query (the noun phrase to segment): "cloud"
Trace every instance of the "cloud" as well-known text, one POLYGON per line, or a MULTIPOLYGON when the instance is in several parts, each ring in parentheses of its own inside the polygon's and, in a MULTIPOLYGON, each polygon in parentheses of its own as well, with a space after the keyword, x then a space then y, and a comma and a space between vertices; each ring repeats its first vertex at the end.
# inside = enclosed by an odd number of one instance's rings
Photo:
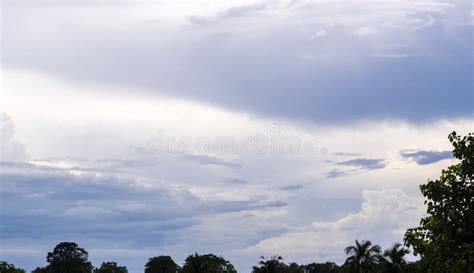
POLYGON ((29 155, 27 154, 26 149, 24 145, 14 139, 15 131, 13 122, 11 118, 4 112, 0 112, 0 130, 1 134, 0 139, 1 143, 0 150, 0 161, 23 161, 29 159, 29 155))
POLYGON ((219 165, 234 168, 241 168, 241 165, 233 163, 228 162, 224 160, 212 156, 204 155, 196 155, 186 154, 188 155, 183 155, 179 157, 184 161, 188 161, 206 165, 219 165))
POLYGON ((333 155, 342 156, 359 156, 361 155, 356 153, 340 152, 339 152, 330 153, 333 155))
POLYGON ((171 186, 159 181, 153 181, 138 177, 127 177, 98 173, 84 172, 77 174, 60 168, 40 166, 27 163, 13 163, 3 162, 0 174, 1 187, 0 194, 2 201, 9 205, 0 211, 2 222, 2 236, 12 237, 25 237, 33 232, 45 238, 53 239, 62 234, 71 234, 79 239, 88 236, 102 239, 125 236, 131 236, 135 242, 150 246, 160 244, 162 236, 152 236, 156 232, 163 234, 197 224, 199 216, 229 212, 263 209, 286 206, 284 202, 276 200, 259 200, 227 201, 223 200, 205 201, 181 187, 171 186), (79 224, 86 218, 88 223, 79 224), (153 237, 157 240, 150 240, 153 237))
POLYGON ((147 159, 141 159, 138 161, 147 164, 152 164, 156 162, 165 158, 173 158, 185 162, 191 162, 197 164, 206 165, 210 165, 223 166, 231 168, 239 168, 243 167, 239 164, 228 161, 218 157, 204 154, 193 154, 193 149, 187 149, 190 151, 169 150, 171 151, 156 151, 153 149, 148 149, 144 147, 133 147, 133 150, 139 155, 147 159))
POLYGON ((321 29, 317 31, 311 36, 311 39, 315 39, 320 38, 327 36, 327 31, 323 29, 321 29))
POLYGON ((359 159, 354 159, 335 163, 338 165, 351 166, 358 167, 363 169, 372 170, 382 168, 386 166, 385 160, 381 159, 373 159, 357 158, 359 159))
POLYGON ((356 171, 346 170, 334 169, 336 170, 331 170, 327 172, 326 173, 326 177, 329 178, 334 178, 351 174, 357 173, 356 171))
MULTIPOLYGON (((257 260, 259 253, 242 254, 241 250, 265 240, 310 227, 312 222, 332 223, 358 212, 363 191, 368 189, 401 188, 409 195, 420 196, 417 183, 439 174, 439 170, 447 161, 421 167, 416 164, 408 164, 399 154, 406 149, 444 151, 450 148, 445 136, 455 128, 460 132, 468 132, 472 126, 472 119, 445 119, 422 125, 393 120, 358 122, 346 126, 317 124, 285 119, 280 119, 283 129, 276 137, 293 136, 297 139, 314 139, 328 153, 264 153, 251 149, 244 153, 222 154, 178 153, 154 154, 143 148, 158 130, 165 136, 215 139, 221 136, 232 136, 240 140, 267 131, 268 119, 197 103, 163 97, 153 100, 140 94, 118 96, 89 87, 66 82, 60 85, 57 80, 46 76, 47 84, 26 72, 3 74, 9 91, 5 104, 18 129, 16 139, 21 139, 35 159, 28 162, 4 162, 2 166, 0 202, 7 208, 1 216, 7 226, 0 234, 2 239, 1 256, 29 269, 44 263, 44 255, 60 240, 74 240, 90 251, 94 264, 102 259, 122 260, 132 272, 141 272, 145 258, 161 253, 169 253, 179 262, 194 251, 218 253, 238 264, 239 271, 248 271, 257 260), (10 255, 20 246, 36 256, 10 255), (341 174, 337 178, 327 179, 325 174, 336 167, 341 174), (25 97, 36 97, 34 103, 23 102, 25 97), (115 253, 131 253, 117 257, 115 253), (36 96, 38 90, 42 90, 42 96, 36 96), (196 238, 191 244, 188 238, 196 238), (386 163, 386 168, 377 168, 386 163)), ((387 234, 374 232, 373 242, 383 243, 387 234)))
MULTIPOLYGON (((86 160, 85 159, 69 157, 52 157, 50 158, 38 158, 30 161, 30 166, 33 166, 47 168, 59 168, 66 171, 78 173, 87 172, 105 173, 109 174, 116 173, 125 173, 130 171, 158 166, 160 158, 148 158, 120 159, 122 158, 112 159, 86 160)), ((4 162, 4 164, 12 164, 9 162, 4 162)))
POLYGON ((156 166, 160 162, 156 159, 137 159, 133 160, 127 159, 105 159, 101 160, 97 160, 96 163, 101 164, 107 164, 107 168, 110 169, 133 168, 139 168, 143 167, 156 166))
POLYGON ((421 165, 426 165, 438 162, 439 161, 447 159, 451 159, 453 157, 451 151, 425 151, 422 150, 418 151, 403 151, 399 154, 404 158, 410 159, 421 165))
MULTIPOLYGON (((22 265, 31 268, 42 264, 38 258, 48 251, 47 246, 65 240, 72 240, 80 243, 90 251, 92 260, 101 252, 95 250, 107 248, 110 252, 103 257, 110 260, 111 254, 121 249, 133 252, 139 249, 142 256, 124 257, 124 261, 131 261, 129 268, 134 271, 140 270, 142 266, 139 261, 153 255, 156 251, 173 255, 178 258, 197 250, 189 242, 190 234, 200 235, 198 241, 203 241, 197 249, 228 249, 231 238, 221 237, 223 230, 213 234, 209 231, 219 229, 220 225, 213 225, 213 219, 224 219, 224 215, 235 215, 256 214, 260 211, 280 210, 288 205, 286 201, 267 194, 261 188, 254 196, 247 194, 244 200, 231 199, 211 193, 213 199, 203 198, 180 186, 174 185, 161 179, 150 179, 130 173, 99 172, 97 168, 88 169, 87 166, 97 164, 97 161, 78 160, 68 161, 64 158, 47 161, 38 161, 42 164, 19 162, 1 162, 0 180, 1 184, 0 190, 2 229, 0 254, 9 259, 20 259, 22 265), (72 162, 81 162, 83 167, 74 167, 72 162), (32 257, 27 261, 23 260, 26 254, 32 257), (23 241, 21 250, 16 246, 23 241), (214 236, 215 241, 209 241, 214 236)), ((276 235, 282 232, 282 228, 266 223, 261 225, 257 225, 245 235, 245 246, 249 245, 257 238, 262 238, 266 234, 276 235)), ((107 163, 122 165, 123 161, 110 159, 101 162, 101 168, 107 169, 107 163)), ((236 228, 241 218, 235 217, 233 221, 236 228)), ((256 190, 254 186, 244 186, 250 189, 256 190)), ((250 219, 246 222, 259 221, 258 219, 250 219)), ((234 234, 241 238, 245 234, 234 234)))
POLYGON ((378 58, 387 58, 392 59, 405 58, 412 57, 415 55, 412 55, 404 53, 381 53, 379 54, 374 54, 373 57, 378 58))
POLYGON ((384 168, 387 164, 385 160, 381 159, 372 159, 359 158, 338 162, 336 162, 335 165, 354 167, 356 168, 347 169, 343 170, 339 169, 332 170, 326 173, 326 177, 333 178, 346 175, 362 173, 362 172, 380 169, 384 168))
POLYGON ((258 116, 298 119, 328 124, 345 123, 361 120, 403 119, 418 123, 437 119, 471 116, 471 100, 462 100, 454 104, 445 104, 454 97, 469 98, 472 90, 471 71, 472 65, 470 36, 472 29, 467 3, 458 3, 397 1, 397 3, 377 2, 362 6, 354 0, 344 4, 320 2, 295 1, 294 5, 278 4, 275 8, 268 4, 252 3, 218 12, 207 11, 195 15, 193 22, 218 20, 212 27, 202 27, 186 23, 191 12, 175 11, 173 18, 158 24, 148 24, 136 19, 178 6, 159 2, 144 11, 142 6, 129 3, 116 5, 111 9, 94 8, 90 5, 77 5, 74 13, 62 5, 48 6, 5 5, 2 32, 4 39, 2 65, 5 69, 15 69, 35 71, 85 86, 98 86, 112 93, 138 93, 153 98, 163 96, 195 101, 258 116), (404 43, 411 53, 385 52, 383 48, 389 47, 394 43, 404 43), (322 39, 309 40, 316 29, 331 33, 322 39), (362 39, 354 35, 354 30, 361 35, 375 34, 375 25, 378 34, 362 39), (89 17, 89 24, 81 24, 83 13, 89 17))
POLYGON ((222 182, 227 184, 238 185, 248 184, 250 182, 248 181, 243 179, 230 177, 230 178, 223 179, 222 182))
POLYGON ((399 189, 386 189, 377 191, 371 191, 367 190, 363 192, 363 203, 360 211, 356 213, 347 215, 335 221, 327 222, 316 222, 304 228, 296 229, 276 237, 264 240, 249 248, 245 251, 259 255, 281 255, 287 259, 305 262, 313 261, 314 257, 319 261, 334 261, 341 263, 344 259, 343 249, 353 243, 355 239, 372 241, 386 247, 397 241, 401 241, 405 230, 409 227, 416 226, 423 213, 422 199, 413 199, 399 189))
POLYGON ((282 190, 288 191, 292 191, 304 189, 304 188, 308 186, 304 184, 297 184, 293 185, 290 185, 281 187, 282 190))
POLYGON ((193 24, 200 25, 209 25, 213 24, 222 23, 222 21, 241 18, 249 16, 259 12, 274 8, 275 5, 270 3, 253 3, 255 4, 250 4, 238 6, 231 7, 220 11, 213 16, 191 16, 187 17, 188 21, 193 24))
POLYGON ((369 36, 376 34, 378 32, 376 28, 368 26, 364 26, 366 27, 362 27, 355 30, 354 33, 355 34, 358 36, 362 37, 369 36))

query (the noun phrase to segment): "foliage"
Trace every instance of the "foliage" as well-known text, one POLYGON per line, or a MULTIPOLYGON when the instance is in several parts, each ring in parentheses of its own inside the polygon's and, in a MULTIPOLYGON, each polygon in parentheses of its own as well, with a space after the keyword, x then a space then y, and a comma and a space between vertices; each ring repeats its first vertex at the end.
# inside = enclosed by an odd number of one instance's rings
POLYGON ((253 273, 302 273, 309 272, 306 270, 306 266, 295 263, 294 262, 287 265, 283 262, 283 258, 280 256, 273 256, 268 259, 262 256, 258 266, 254 266, 252 270, 253 273))
POLYGON ((336 264, 332 262, 328 262, 324 263, 312 263, 305 266, 306 272, 309 273, 338 273, 340 269, 340 267, 336 264))
POLYGON ((237 273, 233 265, 222 257, 212 254, 200 255, 196 253, 193 255, 189 255, 186 259, 182 269, 181 269, 180 273, 237 273))
POLYGON ((360 242, 356 239, 355 245, 346 247, 345 251, 349 256, 345 262, 346 268, 349 267, 352 272, 363 273, 370 272, 371 269, 376 262, 379 257, 381 250, 380 246, 376 245, 372 245, 371 241, 364 241, 360 242))
POLYGON ((124 266, 118 266, 116 262, 103 262, 99 268, 94 269, 94 273, 128 273, 128 271, 126 267, 124 266))
POLYGON ((273 256, 268 259, 262 256, 260 261, 259 264, 261 266, 254 266, 252 270, 252 273, 282 273, 286 272, 287 266, 283 261, 283 258, 280 256, 273 256))
POLYGON ((422 266, 422 261, 419 260, 415 262, 407 262, 407 263, 403 272, 408 273, 426 273, 427 271, 422 266))
POLYGON ((387 273, 399 273, 404 272, 407 266, 407 262, 403 257, 409 253, 408 249, 403 247, 400 243, 395 243, 391 248, 384 251, 383 254, 382 265, 383 263, 385 270, 383 270, 387 273))
POLYGON ((474 272, 474 189, 473 185, 474 173, 474 135, 471 133, 461 138, 454 132, 449 135, 449 139, 454 148, 453 156, 461 161, 457 164, 453 165, 442 171, 440 178, 420 186, 421 191, 424 196, 427 207, 427 216, 421 219, 419 227, 407 230, 405 237, 405 245, 413 247, 415 255, 420 254, 422 258, 421 266, 425 266, 426 272, 435 273, 441 272, 446 273, 457 273, 474 272))
POLYGON ((177 272, 179 268, 178 266, 173 260, 170 256, 157 256, 149 259, 145 266, 145 273, 175 273, 177 272))
POLYGON ((304 266, 300 265, 296 264, 298 263, 291 262, 286 268, 286 273, 304 273, 304 266))
POLYGON ((73 242, 61 242, 54 248, 53 252, 49 252, 47 255, 47 262, 49 263, 48 270, 49 273, 91 273, 93 268, 91 264, 88 260, 88 252, 73 242))
POLYGON ((38 267, 33 270, 32 271, 31 273, 48 273, 48 268, 46 267, 38 267))
POLYGON ((14 267, 16 266, 5 261, 0 261, 0 273, 25 273, 25 270, 18 268, 14 267))

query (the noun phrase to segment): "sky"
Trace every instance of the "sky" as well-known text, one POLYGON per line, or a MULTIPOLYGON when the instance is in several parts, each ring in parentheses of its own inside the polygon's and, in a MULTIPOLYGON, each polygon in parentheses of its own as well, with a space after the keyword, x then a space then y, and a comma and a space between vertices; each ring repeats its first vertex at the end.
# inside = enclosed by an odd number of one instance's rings
POLYGON ((130 273, 140 273, 149 257, 170 254, 179 265, 193 252, 218 254, 231 261, 240 272, 249 272, 262 256, 282 255, 287 262, 345 262, 344 248, 357 240, 371 240, 385 248, 402 241, 405 230, 418 224, 425 211, 418 185, 438 177, 442 169, 454 163, 447 135, 454 130, 461 134, 474 131, 473 44, 474 13, 471 1, 423 0, 373 1, 337 0, 246 1, 177 1, 1 0, 0 189, 0 258, 28 270, 46 265, 46 253, 61 241, 74 241, 87 250, 91 261, 97 266, 103 261, 115 261, 128 267, 130 273))

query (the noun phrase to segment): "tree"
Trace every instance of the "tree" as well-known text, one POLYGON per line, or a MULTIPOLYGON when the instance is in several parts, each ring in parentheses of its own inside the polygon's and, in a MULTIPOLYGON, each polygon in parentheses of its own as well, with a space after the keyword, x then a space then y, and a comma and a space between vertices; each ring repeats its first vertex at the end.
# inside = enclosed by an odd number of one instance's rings
POLYGON ((128 273, 128 271, 126 267, 124 266, 118 266, 116 262, 103 262, 99 268, 94 269, 94 273, 128 273))
POLYGON ((16 268, 15 265, 9 263, 5 261, 0 261, 0 273, 26 273, 25 270, 24 270, 20 268, 16 268))
POLYGON ((305 266, 306 272, 309 273, 338 273, 340 269, 340 267, 336 264, 332 262, 328 262, 324 263, 312 263, 305 266))
POLYGON ((35 269, 30 272, 32 273, 48 273, 48 267, 36 267, 35 269))
POLYGON ((291 262, 287 267, 285 272, 288 273, 304 273, 304 271, 305 267, 297 264, 298 263, 291 262))
POLYGON ((287 272, 288 266, 283 262, 283 258, 280 256, 273 256, 268 259, 262 256, 260 261, 259 264, 261 266, 254 266, 252 270, 252 273, 283 273, 287 272))
POLYGON ((407 262, 407 263, 403 272, 406 273, 426 273, 427 271, 422 269, 421 266, 421 262, 419 259, 418 261, 412 262, 407 262))
POLYGON ((409 249, 402 247, 401 243, 395 243, 391 248, 384 251, 383 255, 384 259, 383 258, 385 270, 388 273, 399 273, 403 272, 406 267, 407 263, 405 259, 404 258, 405 255, 409 253, 409 249))
POLYGON ((53 252, 49 252, 47 255, 47 262, 49 263, 48 270, 49 273, 91 273, 93 268, 91 264, 88 260, 88 252, 73 242, 61 242, 54 248, 53 252))
POLYGON ((223 257, 212 254, 200 255, 196 253, 193 255, 191 255, 186 258, 185 263, 182 268, 181 273, 237 273, 233 265, 228 261, 223 258, 223 257))
POLYGON ((150 258, 148 262, 146 263, 145 268, 145 273, 175 273, 178 271, 179 267, 173 260, 170 256, 155 256, 157 257, 150 258))
POLYGON ((436 180, 430 180, 425 184, 421 185, 420 189, 424 197, 428 215, 422 218, 419 227, 408 229, 404 237, 405 245, 413 247, 415 255, 420 254, 422 263, 426 268, 426 272, 435 273, 439 272, 448 273, 474 272, 474 189, 473 185, 474 175, 474 136, 472 132, 466 136, 462 137, 453 132, 447 137, 454 147, 453 156, 461 162, 453 165, 442 171, 440 178, 436 180))
POLYGON ((362 241, 360 244, 357 239, 354 246, 349 246, 345 248, 346 255, 351 255, 345 260, 346 267, 350 267, 352 272, 363 273, 371 272, 370 271, 373 266, 378 258, 381 252, 381 248, 377 245, 372 245, 371 241, 362 241))

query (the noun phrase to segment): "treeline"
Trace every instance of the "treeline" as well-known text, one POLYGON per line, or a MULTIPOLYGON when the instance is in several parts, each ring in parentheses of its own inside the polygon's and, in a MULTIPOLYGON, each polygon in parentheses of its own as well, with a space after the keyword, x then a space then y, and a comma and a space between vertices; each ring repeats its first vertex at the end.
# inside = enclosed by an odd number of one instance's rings
MULTIPOLYGON (((460 162, 445 169, 437 180, 431 180, 420 186, 427 208, 427 215, 421 219, 418 227, 408 229, 404 237, 404 245, 397 243, 393 247, 382 252, 380 246, 374 245, 369 241, 355 241, 354 245, 346 247, 345 251, 348 256, 344 264, 339 266, 332 262, 301 265, 294 263, 285 263, 281 257, 261 258, 260 263, 252 268, 252 273, 474 273, 474 134, 470 133, 466 136, 462 137, 453 132, 447 137, 454 147, 453 156, 460 162), (404 256, 408 253, 408 247, 413 248, 413 254, 420 256, 420 260, 412 263, 406 261, 404 256)), ((48 253, 46 259, 49 265, 37 268, 31 273, 128 273, 126 266, 120 266, 115 262, 104 262, 95 269, 88 260, 88 252, 72 242, 64 242, 57 245, 52 252, 48 253)), ((149 259, 145 266, 144 273, 237 273, 233 265, 222 257, 211 254, 202 255, 196 254, 187 257, 183 265, 179 267, 170 256, 158 256, 149 259)), ((0 262, 0 273, 25 273, 25 271, 5 262, 0 262)))
MULTIPOLYGON (((282 257, 278 256, 266 258, 262 256, 259 264, 253 267, 252 273, 318 273, 373 272, 393 273, 410 272, 418 272, 417 263, 408 263, 404 257, 409 251, 400 244, 396 244, 391 248, 382 252, 380 246, 374 245, 369 241, 356 241, 354 246, 348 246, 345 250, 348 255, 346 262, 341 266, 331 262, 302 265, 293 262, 288 264, 284 262, 282 257)), ((73 242, 62 242, 57 245, 52 252, 48 253, 46 259, 48 266, 35 268, 31 273, 128 273, 127 267, 119 265, 115 262, 104 262, 98 267, 94 268, 88 258, 88 252, 73 242)), ((158 256, 150 258, 144 267, 144 273, 237 273, 234 265, 222 257, 212 254, 200 255, 196 253, 187 257, 183 265, 179 266, 170 256, 158 256)), ((0 273, 26 273, 24 269, 17 268, 13 265, 6 262, 0 262, 0 273)))

